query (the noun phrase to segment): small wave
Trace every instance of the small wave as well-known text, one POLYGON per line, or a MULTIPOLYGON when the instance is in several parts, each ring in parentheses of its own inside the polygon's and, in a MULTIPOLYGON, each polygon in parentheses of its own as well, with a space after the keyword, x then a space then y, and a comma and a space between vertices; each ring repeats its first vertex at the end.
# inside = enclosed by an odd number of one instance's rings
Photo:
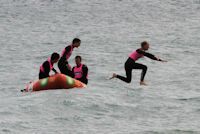
POLYGON ((65 106, 70 106, 75 104, 75 102, 71 100, 64 100, 63 103, 65 106))
POLYGON ((141 134, 199 134, 200 132, 199 131, 187 130, 173 129, 174 130, 169 130, 155 131, 146 131, 141 134))
POLYGON ((176 100, 185 101, 200 101, 200 97, 192 97, 190 98, 180 98, 176 100))
POLYGON ((54 120, 61 121, 69 121, 69 118, 63 117, 57 117, 55 118, 54 119, 54 120))
POLYGON ((8 129, 2 129, 1 131, 4 133, 10 133, 12 132, 8 129))
POLYGON ((168 133, 175 134, 199 134, 199 132, 197 131, 189 130, 185 130, 176 129, 172 130, 169 130, 166 132, 162 134, 170 134, 168 133))

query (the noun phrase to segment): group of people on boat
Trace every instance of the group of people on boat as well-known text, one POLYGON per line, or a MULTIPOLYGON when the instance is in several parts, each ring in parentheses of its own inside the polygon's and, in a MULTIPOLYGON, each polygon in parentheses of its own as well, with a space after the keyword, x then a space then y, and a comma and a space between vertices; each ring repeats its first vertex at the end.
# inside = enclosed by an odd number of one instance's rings
POLYGON ((74 49, 80 47, 81 43, 81 40, 77 38, 74 38, 71 44, 65 47, 62 52, 60 56, 60 54, 55 52, 45 61, 41 64, 39 71, 39 79, 41 79, 49 77, 49 74, 51 70, 55 72, 55 73, 59 73, 58 72, 54 67, 54 64, 58 62, 58 67, 60 71, 60 73, 67 75, 80 81, 86 84, 88 83, 88 67, 84 64, 82 64, 82 57, 78 55, 75 58, 75 60, 76 66, 75 66, 72 68, 69 63, 68 61, 71 56, 74 49))

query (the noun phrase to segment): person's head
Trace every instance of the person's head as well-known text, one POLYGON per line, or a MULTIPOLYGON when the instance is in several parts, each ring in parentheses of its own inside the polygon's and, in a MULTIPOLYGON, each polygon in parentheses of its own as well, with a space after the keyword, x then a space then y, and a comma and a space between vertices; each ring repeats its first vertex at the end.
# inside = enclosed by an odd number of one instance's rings
POLYGON ((82 59, 81 56, 77 56, 75 57, 75 61, 77 65, 77 66, 81 64, 82 59))
POLYGON ((141 48, 144 50, 148 50, 149 48, 149 43, 147 41, 143 41, 141 44, 141 48))
POLYGON ((80 46, 81 42, 81 40, 77 38, 74 38, 72 42, 73 47, 79 48, 78 47, 80 46))
POLYGON ((51 62, 54 63, 55 63, 59 60, 60 56, 59 54, 54 52, 51 56, 51 62))

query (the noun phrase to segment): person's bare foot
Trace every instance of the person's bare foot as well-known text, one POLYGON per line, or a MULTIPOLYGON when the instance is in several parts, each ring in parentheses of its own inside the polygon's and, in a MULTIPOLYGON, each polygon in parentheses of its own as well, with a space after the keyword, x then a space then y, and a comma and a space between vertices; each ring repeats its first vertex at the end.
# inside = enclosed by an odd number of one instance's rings
POLYGON ((143 80, 142 82, 141 80, 140 85, 147 86, 147 85, 143 80))
POLYGON ((113 75, 110 79, 116 78, 117 76, 117 74, 113 73, 113 75))

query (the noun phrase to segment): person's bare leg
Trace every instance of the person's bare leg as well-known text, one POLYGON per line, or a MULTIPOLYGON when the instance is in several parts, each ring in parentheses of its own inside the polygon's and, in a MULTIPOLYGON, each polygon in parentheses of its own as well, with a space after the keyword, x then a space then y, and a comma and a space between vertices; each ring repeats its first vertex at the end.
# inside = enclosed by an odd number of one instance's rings
POLYGON ((147 85, 144 81, 140 81, 140 85, 147 86, 147 85))
POLYGON ((116 72, 115 74, 114 72, 112 76, 110 79, 116 78, 117 76, 116 72))

